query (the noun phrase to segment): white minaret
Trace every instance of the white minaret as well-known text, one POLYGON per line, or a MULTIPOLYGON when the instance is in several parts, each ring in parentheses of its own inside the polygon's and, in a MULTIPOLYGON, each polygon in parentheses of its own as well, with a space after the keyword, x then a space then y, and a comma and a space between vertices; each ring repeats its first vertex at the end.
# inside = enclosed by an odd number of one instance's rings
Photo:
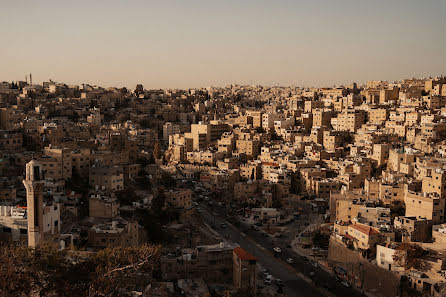
POLYGON ((28 231, 28 247, 36 247, 39 243, 43 237, 43 190, 44 182, 42 174, 42 167, 36 160, 32 160, 26 164, 26 176, 23 182, 27 192, 27 209, 28 231))

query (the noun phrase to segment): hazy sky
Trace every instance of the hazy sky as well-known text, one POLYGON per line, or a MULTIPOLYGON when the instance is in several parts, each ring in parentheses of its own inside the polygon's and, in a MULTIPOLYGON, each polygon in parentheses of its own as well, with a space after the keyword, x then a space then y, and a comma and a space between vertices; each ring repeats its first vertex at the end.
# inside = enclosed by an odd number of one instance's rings
POLYGON ((299 0, 163 0, 159 1, 113 0, 22 0, 4 1, 0 5, 1 40, 0 45, 0 80, 24 80, 26 73, 32 72, 35 83, 50 79, 73 84, 89 83, 105 86, 125 86, 133 88, 140 81, 146 88, 201 87, 231 83, 252 84, 322 86, 379 79, 393 80, 411 77, 446 74, 446 0, 324 0, 303 1, 299 0))

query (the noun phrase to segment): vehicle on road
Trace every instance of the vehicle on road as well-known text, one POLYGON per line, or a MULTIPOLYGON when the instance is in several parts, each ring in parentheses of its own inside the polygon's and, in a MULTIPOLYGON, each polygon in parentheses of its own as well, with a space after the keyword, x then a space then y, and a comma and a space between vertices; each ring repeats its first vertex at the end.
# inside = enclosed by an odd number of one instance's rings
POLYGON ((198 206, 199 205, 198 202, 193 202, 194 207, 195 206, 198 206))
POLYGON ((204 212, 203 211, 201 208, 197 208, 197 212, 200 213, 204 212))
POLYGON ((276 279, 276 284, 279 286, 283 286, 283 281, 280 279, 276 279))
POLYGON ((281 248, 277 247, 275 247, 274 246, 273 251, 277 253, 281 253, 281 248))
POLYGON ((318 263, 314 262, 313 261, 312 266, 316 268, 319 267, 318 263))
POLYGON ((265 277, 264 282, 266 284, 271 284, 273 280, 273 278, 271 274, 269 274, 265 277))
POLYGON ((350 288, 351 286, 351 284, 349 282, 345 281, 344 280, 341 284, 345 286, 346 288, 350 288))
POLYGON ((287 263, 291 264, 295 263, 294 262, 293 258, 287 258, 286 261, 287 263))
POLYGON ((223 223, 221 223, 220 226, 222 228, 226 228, 227 226, 227 224, 223 223))

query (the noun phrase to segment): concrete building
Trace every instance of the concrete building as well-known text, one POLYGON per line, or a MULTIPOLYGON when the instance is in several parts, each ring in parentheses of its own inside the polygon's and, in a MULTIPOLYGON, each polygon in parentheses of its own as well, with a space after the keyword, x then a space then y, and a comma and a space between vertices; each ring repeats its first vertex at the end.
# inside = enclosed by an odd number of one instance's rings
POLYGON ((118 166, 101 166, 98 164, 90 167, 89 174, 89 183, 90 187, 100 190, 114 191, 118 191, 124 189, 124 178, 123 171, 122 167, 118 166))
POLYGON ((107 219, 113 219, 119 215, 119 210, 120 204, 114 194, 103 193, 99 192, 95 192, 90 194, 89 201, 89 216, 91 217, 107 219))
POLYGON ((404 200, 406 208, 405 217, 414 217, 422 219, 432 220, 432 224, 440 224, 444 222, 445 203, 445 199, 440 198, 437 193, 418 193, 411 191, 407 191, 404 200))
POLYGON ((164 192, 166 199, 166 204, 171 206, 175 208, 180 208, 187 209, 191 207, 192 207, 192 191, 189 189, 175 189, 177 190, 172 190, 166 191, 164 192))
POLYGON ((376 262, 378 266, 386 270, 397 272, 404 272, 404 267, 402 267, 395 263, 393 259, 393 257, 398 246, 398 243, 391 243, 384 245, 378 244, 376 248, 376 262))
POLYGON ((98 224, 95 225, 88 230, 88 245, 93 248, 98 249, 108 247, 128 247, 137 246, 139 243, 139 226, 137 222, 127 221, 120 219, 119 220, 115 220, 98 224))
POLYGON ((163 140, 167 142, 168 140, 169 142, 169 137, 173 135, 178 134, 182 131, 179 130, 181 130, 179 125, 176 125, 170 122, 168 122, 163 125, 163 140))
POLYGON ((252 296, 256 296, 256 264, 257 260, 255 256, 252 255, 245 250, 240 247, 236 247, 233 251, 233 286, 237 289, 247 290, 252 296))

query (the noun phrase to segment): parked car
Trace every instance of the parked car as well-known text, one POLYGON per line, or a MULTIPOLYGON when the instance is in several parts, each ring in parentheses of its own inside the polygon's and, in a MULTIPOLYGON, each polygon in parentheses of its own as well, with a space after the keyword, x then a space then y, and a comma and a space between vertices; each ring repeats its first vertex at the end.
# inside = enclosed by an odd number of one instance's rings
POLYGON ((200 213, 202 213, 203 212, 201 208, 197 208, 197 212, 200 213))
POLYGON ((345 286, 346 288, 350 288, 351 286, 351 284, 349 282, 345 281, 344 280, 341 284, 345 286))
POLYGON ((294 262, 293 258, 287 258, 286 261, 287 263, 291 264, 295 263, 294 262))
POLYGON ((279 286, 283 286, 283 281, 280 279, 276 279, 276 284, 279 286))
POLYGON ((269 274, 265 277, 264 282, 266 284, 271 284, 273 280, 273 278, 271 274, 269 274))
POLYGON ((223 223, 221 223, 220 226, 222 228, 226 228, 227 226, 227 224, 223 223))
POLYGON ((273 251, 277 253, 281 253, 281 249, 279 247, 275 247, 274 246, 273 251))
POLYGON ((316 268, 319 267, 318 263, 314 262, 313 261, 312 266, 316 268))

